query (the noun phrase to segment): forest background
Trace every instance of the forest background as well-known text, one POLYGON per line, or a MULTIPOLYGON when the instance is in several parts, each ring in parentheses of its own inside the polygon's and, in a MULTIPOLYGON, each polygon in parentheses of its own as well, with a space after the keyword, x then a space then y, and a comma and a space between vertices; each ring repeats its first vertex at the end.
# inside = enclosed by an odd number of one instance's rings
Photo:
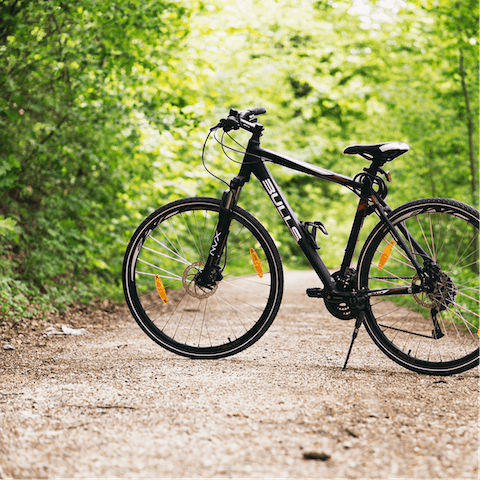
MULTIPOLYGON (((95 298, 120 300, 122 257, 130 235, 147 214, 168 201, 185 196, 207 195, 220 196, 224 188, 202 168, 201 150, 209 128, 231 108, 266 107, 268 113, 259 120, 265 125, 264 146, 351 176, 367 165, 361 157, 344 157, 341 152, 347 144, 405 141, 412 150, 388 165, 394 177, 388 202, 393 206, 424 196, 448 196, 478 207, 478 2, 474 0, 336 0, 172 0, 0 0, 0 320, 28 317, 53 309, 61 309, 76 300, 85 302, 95 298)), ((357 202, 348 190, 276 167, 273 173, 301 219, 323 221, 331 235, 319 239, 327 266, 338 266, 357 202)), ((240 204, 259 217, 275 238, 288 268, 306 267, 297 246, 253 181, 242 193, 240 204)), ((206 150, 208 167, 226 180, 238 168, 210 141, 206 150)))

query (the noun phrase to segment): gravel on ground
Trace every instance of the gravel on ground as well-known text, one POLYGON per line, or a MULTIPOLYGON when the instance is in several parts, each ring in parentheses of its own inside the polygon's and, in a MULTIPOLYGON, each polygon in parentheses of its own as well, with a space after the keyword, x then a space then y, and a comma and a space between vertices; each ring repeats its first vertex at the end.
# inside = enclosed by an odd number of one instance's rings
POLYGON ((341 321, 328 314, 321 300, 306 297, 305 287, 321 286, 311 272, 288 272, 283 305, 271 328, 259 342, 236 356, 220 360, 193 360, 173 355, 155 344, 140 330, 124 306, 99 301, 95 309, 80 305, 72 306, 64 314, 31 322, 27 326, 4 324, 0 329, 0 478, 248 478, 365 478, 478 479, 479 368, 451 377, 422 376, 401 368, 379 352, 363 328, 356 342, 346 372, 341 370, 353 329, 353 321, 341 321), (87 335, 49 335, 43 332, 49 326, 61 331, 61 325, 86 329, 87 335))

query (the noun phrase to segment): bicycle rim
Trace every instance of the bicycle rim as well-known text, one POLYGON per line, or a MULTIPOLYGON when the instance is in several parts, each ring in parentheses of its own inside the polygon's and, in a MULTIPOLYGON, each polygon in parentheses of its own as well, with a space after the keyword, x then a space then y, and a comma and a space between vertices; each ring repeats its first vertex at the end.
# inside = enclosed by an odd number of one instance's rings
POLYGON ((277 313, 281 300, 283 288, 283 272, 279 255, 271 237, 255 218, 236 206, 225 250, 220 262, 223 278, 211 289, 197 287, 194 277, 204 267, 214 237, 220 205, 220 200, 200 198, 176 201, 160 209, 149 217, 137 230, 127 251, 124 266, 124 284, 127 301, 136 321, 152 339, 174 353, 195 358, 219 358, 237 353, 258 340, 267 330, 277 313))
MULTIPOLYGON (((464 204, 452 200, 432 198, 410 202, 393 211, 390 218, 395 226, 403 225, 411 235, 405 238, 420 265, 425 266, 425 260, 419 252, 415 252, 413 237, 433 261, 440 266, 440 271, 436 273, 433 292, 383 297, 371 297, 366 313, 366 327, 376 344, 392 359, 403 366, 420 373, 447 375, 461 372, 478 365, 479 327, 479 284, 478 211, 464 204)), ((360 288, 379 289, 414 286, 421 282, 410 260, 383 226, 378 225, 367 240, 360 261, 360 288)))

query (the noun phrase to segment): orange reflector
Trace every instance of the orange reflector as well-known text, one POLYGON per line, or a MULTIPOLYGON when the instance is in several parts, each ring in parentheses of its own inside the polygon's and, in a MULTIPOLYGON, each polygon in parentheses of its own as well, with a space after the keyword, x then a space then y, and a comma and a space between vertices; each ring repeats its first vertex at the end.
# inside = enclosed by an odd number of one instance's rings
POLYGON ((250 248, 250 255, 256 272, 261 279, 263 276, 263 271, 262 267, 261 262, 254 248, 250 248))
POLYGON ((167 301, 167 297, 165 288, 160 277, 156 274, 155 275, 155 283, 157 290, 158 293, 164 304, 165 303, 166 305, 167 301))
POLYGON ((395 241, 391 240, 385 248, 381 255, 378 266, 378 270, 381 270, 384 266, 390 255, 392 250, 395 243, 395 241))

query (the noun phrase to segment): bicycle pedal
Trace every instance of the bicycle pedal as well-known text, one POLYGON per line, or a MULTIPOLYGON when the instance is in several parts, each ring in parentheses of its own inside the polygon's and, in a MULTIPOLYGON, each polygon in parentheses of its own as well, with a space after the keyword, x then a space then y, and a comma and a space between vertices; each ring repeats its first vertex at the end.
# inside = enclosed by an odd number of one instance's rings
POLYGON ((323 289, 321 288, 307 288, 306 293, 308 297, 321 298, 322 298, 323 289))

